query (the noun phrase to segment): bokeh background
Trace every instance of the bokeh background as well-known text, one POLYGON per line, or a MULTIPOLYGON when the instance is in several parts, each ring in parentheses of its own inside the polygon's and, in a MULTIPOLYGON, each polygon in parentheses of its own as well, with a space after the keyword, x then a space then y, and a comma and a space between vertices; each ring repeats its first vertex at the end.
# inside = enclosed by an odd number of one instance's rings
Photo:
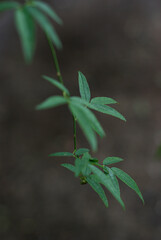
MULTIPOLYGON (((63 106, 53 110, 35 111, 35 106, 49 96, 60 92, 41 78, 42 74, 56 77, 52 57, 46 39, 38 27, 37 32, 38 36, 36 54, 32 65, 25 65, 22 54, 19 39, 14 24, 12 11, 0 15, 0 240, 93 240, 97 239, 106 240, 161 240, 161 160, 154 155, 161 142, 161 1, 157 0, 55 0, 49 1, 65 23, 62 27, 55 26, 63 43, 63 50, 58 53, 64 81, 73 95, 79 94, 77 76, 77 71, 80 70, 87 76, 93 96, 107 96, 115 99, 120 103, 116 107, 127 119, 127 123, 109 116, 97 115, 107 133, 106 139, 99 139, 99 151, 95 154, 101 161, 108 156, 119 156, 126 160, 118 165, 134 178, 142 191, 145 201, 144 207, 137 195, 126 186, 121 184, 122 197, 126 205, 125 212, 107 191, 110 206, 107 210, 96 194, 88 185, 81 186, 78 180, 68 171, 60 166, 66 159, 49 158, 47 154, 58 151, 72 151, 73 146, 72 131, 72 119, 67 109, 63 106)), ((82 133, 78 130, 79 135, 78 146, 83 147, 89 146, 82 133)))

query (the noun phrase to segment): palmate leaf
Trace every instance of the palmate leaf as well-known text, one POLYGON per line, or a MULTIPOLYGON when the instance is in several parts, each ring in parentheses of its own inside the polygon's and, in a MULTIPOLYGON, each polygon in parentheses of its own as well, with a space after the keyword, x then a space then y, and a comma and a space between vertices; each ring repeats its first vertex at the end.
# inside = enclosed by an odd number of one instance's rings
POLYGON ((43 76, 44 79, 48 81, 55 86, 64 92, 68 95, 70 95, 68 89, 62 84, 56 80, 52 78, 47 76, 43 76))
POLYGON ((120 192, 118 191, 117 190, 112 181, 110 177, 109 176, 109 175, 104 174, 101 170, 96 167, 92 165, 89 165, 90 168, 92 172, 96 175, 97 175, 99 182, 105 186, 111 193, 115 198, 121 205, 124 209, 125 208, 124 204, 120 196, 120 192))
POLYGON ((64 163, 60 165, 62 166, 73 172, 75 172, 75 166, 71 164, 67 163, 64 163))
POLYGON ((122 120, 126 121, 125 117, 116 110, 115 109, 105 105, 101 104, 89 103, 88 106, 90 108, 99 112, 100 112, 113 116, 122 120))
POLYGON ((1 2, 0 5, 0 12, 3 11, 10 10, 11 9, 15 9, 19 7, 20 6, 18 2, 10 1, 4 1, 6 2, 1 2))
POLYGON ((89 152, 89 149, 85 148, 82 148, 78 149, 75 153, 75 155, 80 156, 87 152, 89 152))
POLYGON ((73 153, 67 152, 58 152, 54 153, 48 155, 52 157, 52 156, 56 157, 54 156, 65 157, 71 157, 72 156, 73 158, 73 153))
POLYGON ((44 101, 38 105, 37 105, 36 109, 39 110, 47 109, 59 106, 67 103, 67 101, 64 97, 60 96, 52 96, 48 98, 44 101))
POLYGON ((91 103, 102 104, 113 104, 117 103, 114 99, 106 97, 94 97, 96 98, 92 98, 91 103))
POLYGON ((53 9, 51 9, 51 8, 47 3, 39 1, 34 1, 33 3, 33 7, 34 6, 38 8, 48 15, 49 16, 55 21, 59 24, 62 24, 62 21, 53 9))
POLYGON ((122 181, 136 192, 141 199, 144 204, 144 200, 142 195, 139 189, 139 188, 134 180, 126 173, 120 169, 115 167, 113 167, 111 168, 115 175, 122 181))
POLYGON ((84 116, 86 116, 86 118, 88 121, 93 130, 97 132, 101 137, 104 137, 105 135, 105 133, 101 125, 94 114, 88 109, 82 105, 80 104, 74 103, 76 102, 72 100, 74 99, 72 99, 71 103, 75 105, 79 111, 81 111, 84 116))
POLYGON ((26 8, 20 8, 15 11, 15 22, 18 33, 20 37, 22 48, 25 60, 27 61, 25 62, 31 62, 35 49, 36 34, 35 33, 35 24, 32 17, 26 10, 26 8))
POLYGON ((89 177, 86 178, 86 179, 89 184, 93 189, 99 196, 102 200, 107 208, 108 206, 108 202, 107 198, 103 189, 99 183, 95 181, 89 176, 89 177))
POLYGON ((38 22, 40 26, 49 37, 57 48, 59 49, 62 48, 62 44, 54 28, 46 16, 40 11, 34 7, 27 7, 28 12, 32 15, 34 19, 38 22))
POLYGON ((89 120, 86 115, 82 110, 82 109, 78 107, 79 106, 71 102, 69 105, 69 108, 72 113, 76 118, 83 132, 87 139, 93 150, 94 151, 98 150, 97 149, 97 142, 95 134, 89 122, 89 120))
POLYGON ((79 88, 80 94, 82 99, 86 100, 88 102, 90 101, 91 95, 88 83, 85 76, 84 77, 83 73, 79 72, 78 73, 79 88))
POLYGON ((123 159, 118 157, 108 157, 104 159, 103 162, 104 165, 108 165, 116 163, 123 161, 123 159))

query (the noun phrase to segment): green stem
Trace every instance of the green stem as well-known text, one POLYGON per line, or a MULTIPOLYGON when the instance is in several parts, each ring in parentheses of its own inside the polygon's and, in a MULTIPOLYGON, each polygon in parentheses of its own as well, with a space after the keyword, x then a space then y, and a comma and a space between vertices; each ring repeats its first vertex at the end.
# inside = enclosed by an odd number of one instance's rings
MULTIPOLYGON (((58 79, 59 79, 60 83, 62 83, 64 85, 63 79, 61 73, 58 60, 55 49, 51 40, 50 37, 46 34, 48 41, 52 54, 56 70, 58 79)), ((77 149, 76 136, 76 119, 73 115, 73 125, 74 141, 74 153, 75 153, 77 149)))
POLYGON ((74 153, 75 153, 77 149, 76 136, 76 119, 73 115, 73 126, 74 140, 74 153))
POLYGON ((49 36, 46 34, 49 44, 52 54, 54 61, 55 66, 56 68, 57 76, 60 82, 60 83, 64 84, 63 81, 62 76, 60 70, 59 64, 55 49, 51 40, 49 36))

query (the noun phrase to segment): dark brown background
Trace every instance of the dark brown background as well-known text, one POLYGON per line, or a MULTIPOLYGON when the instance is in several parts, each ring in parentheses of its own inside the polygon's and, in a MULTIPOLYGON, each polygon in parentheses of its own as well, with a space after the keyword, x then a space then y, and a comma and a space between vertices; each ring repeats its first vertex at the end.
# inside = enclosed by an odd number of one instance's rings
MULTIPOLYGON (((12 12, 1 14, 0 19, 0 239, 7 240, 86 240, 104 239, 115 240, 160 240, 161 233, 161 162, 155 158, 156 150, 161 141, 161 2, 156 0, 76 0, 59 0, 51 2, 65 23, 63 27, 56 26, 64 47, 58 54, 65 83, 73 95, 78 94, 77 70, 81 70, 86 76, 89 82, 93 96, 106 96, 114 98, 120 103, 116 108, 127 117, 127 124, 110 116, 97 115, 107 133, 107 138, 99 141, 99 151, 95 154, 101 161, 107 156, 120 156, 126 160, 119 166, 129 173, 137 182, 145 198, 145 205, 144 207, 134 192, 121 183, 122 195, 126 205, 126 211, 122 210, 118 203, 108 194, 110 206, 107 210, 98 197, 88 186, 81 186, 78 180, 72 174, 59 165, 67 159, 59 159, 49 158, 48 154, 57 151, 72 151, 73 143, 71 128, 72 124, 72 118, 64 106, 53 110, 35 111, 35 106, 49 96, 60 92, 41 78, 42 73, 55 77, 55 70, 48 45, 40 29, 38 31, 37 51, 32 65, 26 66, 23 59, 19 41, 14 25, 12 12)), ((80 147, 88 146, 80 130, 78 143, 80 147)))

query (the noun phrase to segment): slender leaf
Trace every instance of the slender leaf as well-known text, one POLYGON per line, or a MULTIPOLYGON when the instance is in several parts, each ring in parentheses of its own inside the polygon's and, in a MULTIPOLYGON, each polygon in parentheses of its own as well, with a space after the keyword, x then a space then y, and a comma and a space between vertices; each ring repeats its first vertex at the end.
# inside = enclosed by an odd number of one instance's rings
POLYGON ((92 165, 89 165, 89 166, 94 174, 97 175, 98 178, 101 184, 103 184, 111 193, 121 205, 124 209, 125 208, 124 204, 120 196, 120 194, 117 190, 115 186, 114 186, 112 181, 110 177, 109 176, 109 175, 104 174, 101 170, 96 167, 92 165))
POLYGON ((79 72, 78 73, 79 88, 80 92, 81 98, 87 100, 89 103, 91 96, 89 86, 85 76, 84 77, 83 73, 79 72))
POLYGON ((117 103, 114 99, 106 97, 96 97, 92 99, 91 102, 91 103, 102 104, 113 104, 117 103))
POLYGON ((139 188, 134 180, 126 173, 120 169, 115 167, 114 167, 112 168, 111 168, 115 175, 122 181, 136 192, 143 202, 144 204, 144 200, 142 195, 139 189, 139 188))
POLYGON ((4 1, 6 2, 1 2, 0 5, 0 11, 4 11, 12 9, 15 9, 19 7, 20 6, 19 3, 12 1, 4 1))
POLYGON ((77 104, 81 104, 87 106, 88 106, 89 102, 84 99, 81 98, 76 96, 72 96, 74 97, 70 97, 71 101, 77 104))
POLYGON ((73 172, 75 172, 75 166, 71 164, 67 163, 62 164, 60 165, 62 166, 73 172))
POLYGON ((88 109, 82 105, 80 104, 76 104, 72 99, 72 103, 74 103, 78 110, 81 111, 84 116, 86 116, 86 118, 88 121, 93 130, 97 132, 101 137, 104 137, 105 135, 105 133, 101 125, 94 114, 88 109))
POLYGON ((78 149, 75 153, 75 155, 80 156, 87 152, 89 152, 89 149, 85 148, 82 148, 78 149))
POLYGON ((58 49, 62 48, 62 44, 54 28, 46 16, 37 9, 33 7, 29 7, 27 8, 30 13, 35 19, 39 24, 46 34, 50 37, 52 41, 58 49))
POLYGON ((58 153, 53 153, 48 156, 52 156, 50 157, 54 156, 66 157, 70 157, 73 156, 73 153, 67 152, 56 152, 58 153))
POLYGON ((37 105, 36 109, 38 110, 47 109, 59 106, 67 103, 67 101, 64 97, 60 96, 52 96, 48 98, 40 104, 38 105, 37 105))
POLYGON ((62 84, 56 80, 52 78, 47 76, 43 76, 44 79, 48 81, 55 86, 64 92, 68 95, 70 95, 68 89, 62 84))
POLYGON ((107 208, 108 206, 108 201, 104 191, 100 184, 94 181, 92 178, 88 177, 86 179, 89 184, 93 189, 99 196, 102 200, 104 203, 107 208))
POLYGON ((109 173, 109 177, 110 177, 113 184, 116 189, 116 191, 120 193, 120 189, 118 181, 112 170, 108 167, 106 167, 108 166, 104 167, 108 172, 109 173))
POLYGON ((89 176, 91 173, 91 169, 89 167, 89 158, 91 157, 89 153, 87 152, 85 153, 84 153, 81 159, 81 161, 84 161, 84 166, 82 170, 82 174, 85 176, 89 176))
POLYGON ((90 108, 99 112, 100 112, 116 117, 122 120, 126 121, 126 120, 122 114, 121 114, 116 110, 115 109, 105 105, 89 103, 88 106, 90 108))
POLYGON ((20 37, 22 48, 25 60, 27 61, 25 62, 31 62, 35 49, 36 36, 35 31, 35 25, 34 21, 32 17, 26 10, 26 8, 20 8, 15 11, 15 22, 18 33, 20 37))
POLYGON ((84 158, 89 160, 91 158, 91 154, 90 156, 89 152, 85 152, 83 155, 83 159, 84 158))
POLYGON ((56 13, 47 3, 39 1, 35 1, 34 0, 33 5, 43 11, 55 21, 59 24, 62 24, 62 21, 56 13))
POLYGON ((118 157, 108 157, 104 159, 103 162, 104 165, 108 165, 116 163, 123 161, 123 159, 118 157))
POLYGON ((98 150, 97 149, 97 142, 95 134, 90 124, 89 125, 89 120, 86 115, 82 110, 83 109, 77 108, 79 107, 71 102, 69 105, 70 110, 75 117, 76 117, 79 124, 83 132, 87 139, 93 150, 94 151, 98 150))
POLYGON ((81 158, 77 158, 75 161, 75 176, 77 177, 81 174, 84 176, 88 176, 91 172, 91 171, 88 165, 88 159, 84 158, 80 159, 81 158))
POLYGON ((92 180, 98 183, 101 183, 100 180, 96 174, 91 174, 90 177, 92 180))
POLYGON ((82 170, 82 166, 83 162, 82 163, 81 159, 77 158, 75 161, 75 175, 77 178, 80 174, 82 170))

